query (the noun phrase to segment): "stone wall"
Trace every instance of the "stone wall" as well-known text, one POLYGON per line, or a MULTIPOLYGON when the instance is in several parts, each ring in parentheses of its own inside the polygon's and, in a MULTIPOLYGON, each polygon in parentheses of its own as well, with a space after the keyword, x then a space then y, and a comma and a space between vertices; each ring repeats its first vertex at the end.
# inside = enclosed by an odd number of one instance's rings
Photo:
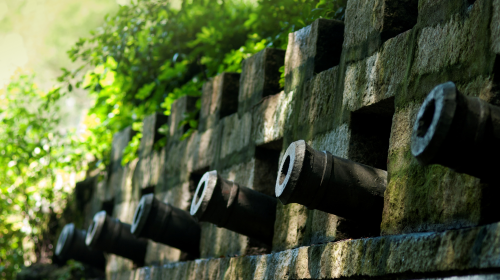
POLYGON ((287 50, 266 49, 245 60, 241 74, 224 73, 210 80, 203 87, 199 129, 186 140, 179 140, 185 129, 179 126, 183 113, 193 109, 196 101, 191 97, 183 97, 174 103, 171 116, 153 115, 146 119, 138 159, 123 167, 119 165, 123 149, 132 136, 129 128, 114 136, 111 164, 107 174, 97 174, 80 185, 92 191, 83 208, 87 218, 102 209, 129 224, 141 195, 153 192, 159 199, 187 211, 197 183, 206 171, 217 170, 223 177, 268 195, 273 195, 280 158, 291 142, 303 139, 314 148, 388 171, 388 182, 380 232, 367 236, 357 230, 361 225, 337 216, 295 204, 283 205, 278 202, 272 249, 254 240, 208 223, 202 223, 200 259, 190 261, 180 250, 149 241, 145 267, 137 268, 132 262, 114 255, 108 255, 107 279, 127 280, 158 279, 323 279, 379 277, 383 278, 462 279, 498 279, 500 268, 500 203, 496 202, 498 187, 438 165, 420 166, 410 153, 410 138, 416 114, 424 98, 438 84, 453 80, 461 92, 495 104, 499 103, 498 79, 500 46, 500 0, 348 0, 344 22, 320 19, 309 26, 290 34, 287 50), (167 144, 159 150, 154 147, 159 138, 157 128, 166 123, 170 128, 167 144), (285 87, 279 88, 279 68, 285 65, 285 87))

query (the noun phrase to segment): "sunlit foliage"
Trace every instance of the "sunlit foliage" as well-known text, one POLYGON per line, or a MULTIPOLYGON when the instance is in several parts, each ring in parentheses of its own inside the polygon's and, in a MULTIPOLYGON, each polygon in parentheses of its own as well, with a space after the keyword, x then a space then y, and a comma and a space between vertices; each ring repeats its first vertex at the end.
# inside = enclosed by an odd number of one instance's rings
POLYGON ((63 176, 70 174, 81 168, 82 149, 78 149, 80 140, 70 134, 58 131, 59 116, 58 112, 57 101, 60 97, 60 88, 55 88, 47 92, 41 91, 33 82, 33 76, 21 75, 12 81, 6 89, 0 92, 0 221, 0 279, 10 279, 23 265, 27 265, 34 261, 50 261, 50 256, 46 253, 51 251, 53 240, 47 240, 45 233, 49 232, 50 221, 56 219, 62 212, 67 193, 71 189, 64 185, 63 176))
MULTIPOLYGON (((209 78, 226 71, 239 73, 242 60, 267 47, 286 48, 289 33, 304 27, 319 17, 343 18, 343 9, 346 1, 327 0, 265 0, 251 1, 229 0, 225 1, 213 0, 201 0, 183 1, 180 8, 171 6, 169 1, 144 0, 135 2, 129 6, 122 6, 116 15, 108 16, 104 25, 93 33, 91 37, 80 39, 68 53, 73 60, 81 63, 82 67, 72 72, 66 70, 60 80, 68 82, 69 92, 75 87, 82 87, 89 90, 96 102, 89 112, 88 118, 92 119, 94 126, 88 127, 95 138, 91 141, 99 146, 93 150, 99 159, 106 161, 112 134, 130 125, 140 133, 143 117, 162 110, 168 115, 172 103, 178 98, 186 95, 199 96, 202 84, 209 78), (90 67, 92 69, 82 76, 81 71, 90 67)), ((124 163, 134 158, 141 134, 138 133, 127 149, 124 163)), ((182 138, 186 137, 197 128, 196 112, 191 112, 181 125, 189 124, 190 128, 182 138)))

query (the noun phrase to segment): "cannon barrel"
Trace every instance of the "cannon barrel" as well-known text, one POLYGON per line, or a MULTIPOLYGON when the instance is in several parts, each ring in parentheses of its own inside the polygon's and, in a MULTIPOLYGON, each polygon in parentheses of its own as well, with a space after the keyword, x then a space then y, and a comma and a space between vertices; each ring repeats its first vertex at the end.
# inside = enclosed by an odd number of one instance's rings
POLYGON ((413 128, 411 149, 418 162, 424 165, 439 164, 453 169, 458 172, 465 173, 477 177, 487 179, 493 175, 500 167, 498 161, 500 154, 500 107, 492 105, 475 97, 469 97, 460 93, 453 82, 447 82, 434 88, 426 98, 419 111, 413 128))
POLYGON ((191 206, 190 213, 201 221, 209 222, 219 226, 258 240, 268 245, 271 245, 273 236, 277 202, 275 198, 261 193, 222 178, 218 175, 217 171, 211 171, 204 174, 198 185, 193 198, 191 206))
POLYGON ((104 270, 106 261, 103 252, 96 250, 92 250, 86 246, 85 241, 86 231, 77 229, 73 223, 65 225, 62 231, 59 236, 55 250, 55 253, 58 258, 65 261, 66 260, 73 259, 89 265, 99 269, 104 270))
POLYGON ((131 229, 131 233, 138 238, 142 237, 177 248, 195 257, 199 257, 200 233, 200 226, 196 220, 186 211, 182 210, 160 201, 154 197, 154 194, 147 194, 142 197, 138 206, 135 211, 134 218, 131 229))
POLYGON ((85 243, 91 248, 114 254, 131 260, 140 265, 144 264, 145 254, 146 254, 147 240, 137 238, 130 232, 131 226, 107 215, 105 211, 100 211, 94 216, 92 224, 90 225, 86 236, 85 243))
POLYGON ((384 201, 384 193, 387 183, 387 172, 385 171, 334 156, 330 152, 316 150, 306 144, 304 140, 298 140, 289 146, 281 161, 276 183, 275 192, 276 196, 283 204, 298 203, 306 206, 310 209, 316 209, 349 219, 377 226, 380 226, 384 201))

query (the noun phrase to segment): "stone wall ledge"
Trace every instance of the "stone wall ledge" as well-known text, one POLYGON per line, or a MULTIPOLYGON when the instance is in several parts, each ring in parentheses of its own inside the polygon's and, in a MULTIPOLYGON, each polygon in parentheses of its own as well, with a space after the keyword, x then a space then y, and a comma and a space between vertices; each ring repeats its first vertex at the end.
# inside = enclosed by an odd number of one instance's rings
POLYGON ((237 280, 245 279, 325 279, 378 277, 383 278, 423 278, 498 272, 500 268, 500 222, 484 226, 440 232, 385 236, 352 240, 347 240, 292 249, 265 255, 247 256, 212 259, 201 259, 193 261, 172 263, 159 267, 146 267, 135 270, 108 275, 108 279, 124 280, 169 279, 196 280, 205 279, 237 280))

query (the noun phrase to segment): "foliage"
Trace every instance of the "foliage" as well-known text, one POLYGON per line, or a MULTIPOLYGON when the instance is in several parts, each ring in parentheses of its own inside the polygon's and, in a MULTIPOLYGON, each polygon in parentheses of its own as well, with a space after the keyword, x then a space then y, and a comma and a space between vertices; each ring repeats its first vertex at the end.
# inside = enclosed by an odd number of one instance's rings
MULTIPOLYGON (((80 87, 87 89, 96 100, 87 117, 91 138, 89 147, 97 157, 106 163, 113 133, 135 123, 141 123, 145 116, 161 110, 168 115, 172 104, 177 98, 187 95, 199 96, 201 86, 207 79, 223 72, 240 72, 242 60, 267 47, 286 48, 289 33, 298 30, 320 17, 333 17, 341 19, 346 0, 259 0, 255 2, 247 2, 239 0, 201 0, 183 1, 181 7, 173 7, 169 1, 141 0, 120 8, 116 15, 106 17, 105 24, 86 38, 81 38, 68 53, 72 60, 80 62, 83 66, 72 72, 66 70, 59 80, 68 83, 67 90, 80 87), (80 72, 84 69, 91 69, 84 75, 80 72)), ((124 164, 135 157, 140 137, 138 133, 125 152, 124 164)), ((182 138, 189 136, 197 127, 196 112, 189 112, 181 125, 189 124, 190 128, 182 138)), ((136 131, 140 131, 140 125, 135 125, 136 131)))
POLYGON ((60 97, 60 88, 55 88, 47 92, 40 91, 33 82, 33 76, 21 75, 10 83, 5 91, 0 91, 0 220, 0 275, 6 279, 10 279, 24 264, 28 264, 32 261, 47 261, 52 244, 45 234, 50 232, 49 225, 62 210, 67 193, 70 189, 64 187, 62 183, 62 176, 80 168, 82 150, 77 148, 80 141, 70 134, 65 134, 58 130, 59 118, 57 102, 60 97))

